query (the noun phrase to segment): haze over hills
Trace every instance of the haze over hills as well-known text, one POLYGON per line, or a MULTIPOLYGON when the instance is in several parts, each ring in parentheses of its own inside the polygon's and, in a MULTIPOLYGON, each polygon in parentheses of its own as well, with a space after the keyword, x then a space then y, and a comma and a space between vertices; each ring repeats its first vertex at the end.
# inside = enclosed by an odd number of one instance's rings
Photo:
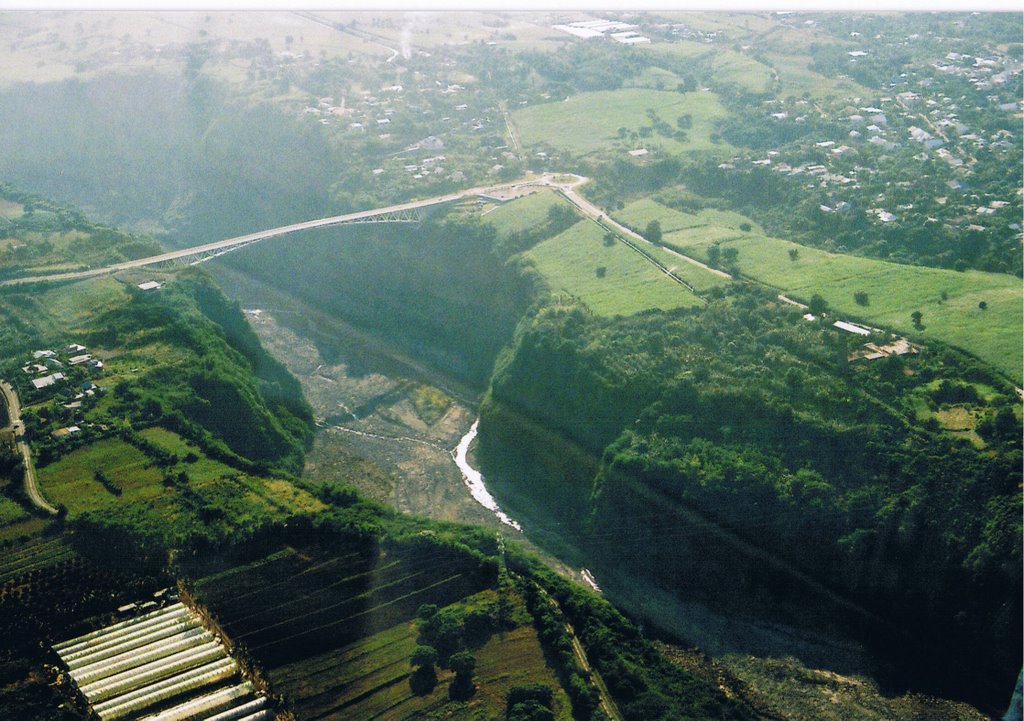
POLYGON ((0 449, 0 624, 13 644, 0 655, 0 708, 55 719, 83 718, 90 708, 120 718, 252 712, 277 719, 974 719, 1004 713, 1022 664, 1021 650, 1022 110, 1022 14, 330 13, 326 12, 0 13, 0 281, 89 272, 95 277, 0 285, 0 377, 5 383, 0 449), (216 257, 181 253, 181 264, 148 262, 163 253, 306 221, 373 209, 361 222, 293 231, 216 257), (172 588, 203 628, 180 630, 131 606, 163 603, 172 588), (187 634, 224 649, 230 661, 208 661, 187 634), (442 197, 421 214, 384 212, 398 204, 442 197), (145 641, 148 666, 117 665, 145 641), (130 622, 97 635, 121 605, 130 622), (82 678, 74 643, 96 664, 82 678))

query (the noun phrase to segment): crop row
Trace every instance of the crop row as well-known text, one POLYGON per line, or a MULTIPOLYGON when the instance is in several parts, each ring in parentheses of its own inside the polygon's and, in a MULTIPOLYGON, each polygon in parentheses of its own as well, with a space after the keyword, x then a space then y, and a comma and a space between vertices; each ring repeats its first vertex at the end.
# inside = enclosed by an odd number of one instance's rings
POLYGON ((3 559, 0 563, 0 582, 23 574, 35 569, 48 566, 73 556, 75 552, 58 539, 53 539, 43 543, 25 547, 11 553, 5 553, 3 559))

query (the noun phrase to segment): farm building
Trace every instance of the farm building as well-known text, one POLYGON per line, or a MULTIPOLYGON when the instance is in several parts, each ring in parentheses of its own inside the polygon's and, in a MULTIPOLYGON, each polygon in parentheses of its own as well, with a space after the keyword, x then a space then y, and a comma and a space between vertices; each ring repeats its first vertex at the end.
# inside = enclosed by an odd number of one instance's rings
POLYGON ((834 321, 833 326, 846 332, 864 336, 869 336, 873 332, 869 329, 844 321, 834 321))
MULTIPOLYGON (((92 714, 100 721, 118 721, 145 717, 149 721, 189 721, 193 719, 244 719, 248 721, 270 721, 275 715, 270 700, 258 692, 251 682, 242 678, 239 667, 219 638, 202 626, 199 615, 179 601, 56 645, 53 648, 66 670, 72 688, 83 696, 92 714)), ((139 604, 128 604, 118 609, 122 614, 157 606, 155 600, 139 604)))

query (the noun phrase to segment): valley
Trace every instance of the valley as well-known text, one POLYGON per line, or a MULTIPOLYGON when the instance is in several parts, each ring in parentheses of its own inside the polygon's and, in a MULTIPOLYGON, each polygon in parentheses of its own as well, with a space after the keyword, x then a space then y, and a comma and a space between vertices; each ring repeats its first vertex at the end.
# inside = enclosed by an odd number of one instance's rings
POLYGON ((1018 13, 565 12, 0 12, 9 61, 0 67, 0 408, 0 670, 0 712, 51 721, 80 721, 96 703, 132 718, 199 718, 253 702, 265 719, 660 721, 692 719, 985 719, 1003 714, 1022 663, 1021 448, 1021 113, 1024 82, 1018 13), (122 698, 91 700, 60 651, 146 617, 172 591, 230 654, 212 677, 154 641, 154 666, 113 670, 122 698))

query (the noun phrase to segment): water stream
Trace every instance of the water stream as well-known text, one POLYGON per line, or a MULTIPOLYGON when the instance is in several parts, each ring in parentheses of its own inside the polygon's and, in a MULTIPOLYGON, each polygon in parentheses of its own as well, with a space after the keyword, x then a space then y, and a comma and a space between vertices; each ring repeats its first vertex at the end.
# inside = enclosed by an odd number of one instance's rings
POLYGON ((470 445, 477 435, 479 419, 476 419, 468 431, 461 439, 452 456, 462 473, 465 483, 474 499, 490 511, 503 523, 522 533, 520 524, 500 509, 499 505, 487 489, 481 473, 470 465, 467 458, 470 445))

